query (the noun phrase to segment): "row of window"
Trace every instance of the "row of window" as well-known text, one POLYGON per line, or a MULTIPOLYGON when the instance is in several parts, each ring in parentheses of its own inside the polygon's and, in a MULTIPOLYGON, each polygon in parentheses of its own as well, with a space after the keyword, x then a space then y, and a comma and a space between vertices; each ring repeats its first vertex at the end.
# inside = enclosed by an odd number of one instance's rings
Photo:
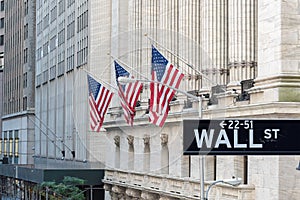
MULTIPOLYGON (((19 131, 17 130, 12 131, 12 130, 10 131, 5 131, 1 134, 0 141, 0 154, 4 156, 3 157, 7 158, 8 157, 13 158, 18 158, 19 156, 19 131)), ((13 163, 11 159, 8 163, 12 163, 16 164, 18 163, 18 159, 15 159, 13 163)))
POLYGON ((57 7, 55 6, 51 9, 50 14, 50 19, 52 23, 55 19, 56 21, 57 15, 57 7))
MULTIPOLYGON (((63 51, 59 54, 58 55, 57 60, 58 58, 57 68, 56 70, 56 66, 55 62, 51 64, 53 64, 51 68, 50 69, 50 74, 47 69, 41 74, 37 75, 36 79, 37 81, 36 83, 37 87, 48 82, 49 79, 49 81, 54 80, 56 76, 58 77, 62 76, 65 72, 65 69, 67 73, 68 72, 74 69, 75 63, 75 45, 73 45, 67 49, 67 57, 66 61, 64 60, 65 52, 63 51)), ((77 52, 77 66, 79 66, 86 63, 87 61, 88 49, 87 45, 86 47, 77 52)))
POLYGON ((21 101, 18 97, 18 99, 12 98, 10 98, 8 102, 5 102, 3 103, 4 107, 4 114, 12 113, 16 112, 20 112, 21 106, 21 101))
POLYGON ((78 29, 77 27, 77 32, 79 32, 84 29, 88 27, 88 11, 86 11, 80 15, 77 19, 78 29))

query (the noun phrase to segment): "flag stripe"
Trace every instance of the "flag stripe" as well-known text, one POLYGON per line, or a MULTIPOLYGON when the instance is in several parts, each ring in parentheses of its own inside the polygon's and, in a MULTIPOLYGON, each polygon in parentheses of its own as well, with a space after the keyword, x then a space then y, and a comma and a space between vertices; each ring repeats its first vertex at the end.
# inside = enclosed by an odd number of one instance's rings
POLYGON ((128 72, 115 61, 115 65, 116 79, 118 86, 118 94, 120 98, 120 101, 124 114, 125 121, 132 126, 133 124, 133 119, 135 115, 135 109, 136 103, 138 99, 142 88, 142 84, 138 81, 136 81, 133 83, 128 83, 124 86, 121 86, 118 81, 118 77, 128 77, 135 78, 128 73, 130 72, 128 72))
POLYGON ((150 85, 150 100, 149 119, 152 123, 161 127, 163 126, 167 118, 169 110, 169 104, 175 94, 176 91, 170 87, 178 89, 181 82, 184 76, 180 71, 176 68, 153 47, 152 48, 152 81, 153 81, 150 85), (158 76, 162 78, 160 80, 161 84, 155 83, 158 80, 158 76))
POLYGON ((109 105, 113 96, 113 93, 111 92, 90 76, 88 75, 89 98, 88 101, 89 101, 90 113, 90 126, 91 130, 98 132, 100 132, 104 119, 104 115, 105 115, 109 105))

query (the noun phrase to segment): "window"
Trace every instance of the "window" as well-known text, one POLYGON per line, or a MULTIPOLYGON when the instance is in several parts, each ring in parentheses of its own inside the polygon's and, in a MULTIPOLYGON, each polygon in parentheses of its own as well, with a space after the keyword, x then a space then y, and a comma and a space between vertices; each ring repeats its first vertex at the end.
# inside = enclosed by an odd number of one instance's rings
POLYGON ((63 50, 62 52, 58 54, 58 68, 57 75, 58 77, 63 75, 65 71, 65 53, 63 50))
POLYGON ((23 75, 23 88, 26 88, 27 86, 27 73, 26 71, 23 75))
POLYGON ((24 63, 27 63, 28 61, 28 48, 25 48, 24 51, 24 63))
POLYGON ((68 2, 67 6, 70 7, 74 2, 75 4, 75 0, 69 0, 66 2, 68 2))
POLYGON ((77 60, 77 67, 78 67, 86 63, 88 59, 88 37, 86 37, 82 39, 78 42, 77 60))
POLYGON ((23 111, 26 111, 27 109, 27 97, 23 97, 23 111))
POLYGON ((57 7, 55 6, 51 11, 51 22, 52 22, 56 19, 57 15, 57 7))
POLYGON ((75 34, 75 21, 71 22, 67 27, 67 39, 68 39, 72 38, 75 34))
POLYGON ((0 154, 2 157, 3 149, 2 150, 3 147, 3 136, 1 132, 0 134, 0 154))
MULTIPOLYGON (((16 130, 14 132, 14 155, 16 159, 19 155, 19 132, 20 131, 16 130)), ((15 158, 14 164, 17 164, 18 162, 15 158)), ((26 100, 27 102, 27 97, 26 100)))
POLYGON ((67 49, 67 71, 69 71, 73 69, 74 69, 74 65, 75 59, 74 60, 75 46, 73 45, 67 49))
POLYGON ((12 157, 13 155, 13 131, 9 131, 9 152, 8 150, 9 154, 9 157, 12 157))
POLYGON ((42 48, 40 48, 42 47, 38 48, 36 52, 36 56, 37 60, 40 60, 42 57, 43 51, 42 53, 42 48))
POLYGON ((1 1, 0 10, 0 11, 4 11, 4 1, 1 1))
POLYGON ((68 16, 67 21, 68 25, 67 26, 67 39, 68 39, 72 38, 75 34, 75 12, 73 12, 68 16))
POLYGON ((58 46, 62 45, 65 41, 65 29, 62 29, 58 34, 58 46))
POLYGON ((28 1, 26 0, 24 2, 24 12, 25 16, 28 15, 28 1))
POLYGON ((49 70, 45 70, 43 73, 43 84, 46 84, 48 81, 49 76, 48 71, 49 70))
POLYGON ((43 19, 44 29, 46 29, 49 25, 49 14, 47 14, 43 19))
POLYGON ((56 35, 50 39, 50 51, 53 51, 56 47, 56 35))
POLYGON ((39 87, 41 85, 42 79, 42 74, 38 74, 36 78, 36 87, 39 87))
POLYGON ((7 157, 7 152, 8 148, 7 143, 7 136, 8 132, 6 130, 4 133, 4 157, 7 157))
POLYGON ((60 16, 65 10, 65 0, 60 0, 58 6, 58 10, 59 8, 58 13, 60 16))
POLYGON ((28 37, 28 22, 25 26, 24 24, 24 39, 27 39, 28 37))
POLYGON ((42 28, 42 21, 41 21, 37 24, 37 28, 36 32, 37 30, 37 35, 40 35, 41 34, 43 29, 42 28))
POLYGON ((80 15, 77 19, 77 32, 81 32, 79 31, 83 30, 88 27, 88 11, 86 11, 80 15))
POLYGON ((63 75, 64 73, 64 61, 62 61, 58 63, 58 74, 57 75, 58 77, 63 75))
POLYGON ((4 35, 1 35, 0 38, 0 46, 3 46, 4 44, 4 35))
POLYGON ((4 18, 1 18, 0 21, 0 28, 4 28, 4 18))
POLYGON ((48 54, 48 47, 49 45, 47 41, 43 46, 43 56, 47 56, 48 54))
POLYGON ((55 65, 51 67, 50 70, 50 75, 49 79, 50 81, 55 79, 56 73, 56 65, 55 65))
POLYGON ((0 69, 3 69, 4 65, 4 53, 0 53, 0 69))

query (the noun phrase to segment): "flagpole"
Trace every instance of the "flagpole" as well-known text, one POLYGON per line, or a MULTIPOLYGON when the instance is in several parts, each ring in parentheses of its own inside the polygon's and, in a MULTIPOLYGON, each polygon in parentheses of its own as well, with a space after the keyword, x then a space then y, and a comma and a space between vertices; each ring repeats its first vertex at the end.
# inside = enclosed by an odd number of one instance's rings
POLYGON ((148 36, 147 32, 144 36, 146 37, 151 41, 155 43, 168 52, 172 55, 176 57, 189 67, 197 73, 201 75, 204 78, 209 81, 210 81, 212 80, 200 71, 198 70, 192 65, 182 57, 174 53, 169 49, 165 47, 161 44, 149 36, 148 36))
MULTIPOLYGON (((171 54, 176 57, 180 60, 197 73, 201 75, 204 78, 209 81, 211 81, 211 79, 209 78, 186 61, 185 59, 178 55, 177 55, 174 53, 169 49, 165 47, 158 42, 156 41, 152 38, 147 35, 149 34, 145 34, 146 37, 151 41, 155 43, 167 51, 171 54)), ((200 197, 202 200, 206 200, 204 194, 205 196, 205 186, 204 188, 205 181, 204 177, 205 173, 205 163, 204 165, 205 160, 205 156, 203 154, 201 157, 201 164, 199 164, 199 166, 201 169, 200 174, 201 172, 201 177, 200 182, 201 186, 200 197)), ((201 97, 198 98, 199 108, 199 117, 201 120, 202 116, 202 101, 201 97)), ((186 95, 185 92, 184 94, 186 95)))
POLYGON ((129 65, 122 61, 112 55, 110 55, 112 59, 117 61, 121 63, 123 67, 123 65, 127 66, 125 67, 135 72, 141 76, 141 77, 146 79, 149 80, 151 79, 147 78, 148 77, 138 71, 132 67, 129 66, 129 65))
POLYGON ((81 69, 86 72, 86 73, 91 75, 98 80, 102 81, 101 82, 102 84, 102 82, 107 85, 114 89, 114 90, 118 90, 118 87, 115 86, 100 78, 96 76, 86 69, 82 67, 79 68, 81 69))
MULTIPOLYGON (((109 86, 117 91, 116 93, 118 93, 119 88, 118 87, 111 84, 105 81, 104 80, 94 76, 93 74, 93 77, 100 80, 102 84, 103 81, 106 85, 110 85, 109 86)), ((126 100, 119 95, 119 97, 120 101, 124 103, 127 107, 127 109, 131 109, 128 107, 128 102, 126 102, 126 100)), ((82 67, 81 68, 82 70, 89 74, 91 74, 88 70, 82 67)), ((96 81, 98 81, 97 79, 96 81)))

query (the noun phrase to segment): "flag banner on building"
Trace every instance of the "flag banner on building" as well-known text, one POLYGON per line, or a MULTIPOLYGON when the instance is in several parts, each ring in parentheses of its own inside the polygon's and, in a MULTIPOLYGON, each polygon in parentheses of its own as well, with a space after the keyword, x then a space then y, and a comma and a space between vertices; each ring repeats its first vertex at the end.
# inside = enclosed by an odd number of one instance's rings
POLYGON ((156 125, 161 127, 163 126, 168 115, 169 109, 169 104, 176 92, 173 88, 178 89, 180 83, 184 76, 181 72, 168 61, 153 45, 152 47, 152 63, 151 76, 152 81, 150 84, 150 101, 149 118, 150 122, 156 125))
POLYGON ((118 87, 118 94, 120 98, 121 105, 123 109, 126 122, 132 126, 133 124, 135 113, 135 107, 140 94, 143 86, 141 82, 139 81, 135 81, 132 83, 128 83, 124 85, 122 85, 118 82, 118 78, 121 77, 125 77, 134 78, 133 76, 115 61, 115 63, 114 61, 115 67, 116 79, 118 87))
POLYGON ((90 126, 92 131, 100 132, 102 124, 103 124, 104 118, 105 115, 109 105, 113 96, 113 93, 109 90, 103 86, 97 81, 89 75, 87 75, 88 81, 89 97, 90 117, 90 126))

